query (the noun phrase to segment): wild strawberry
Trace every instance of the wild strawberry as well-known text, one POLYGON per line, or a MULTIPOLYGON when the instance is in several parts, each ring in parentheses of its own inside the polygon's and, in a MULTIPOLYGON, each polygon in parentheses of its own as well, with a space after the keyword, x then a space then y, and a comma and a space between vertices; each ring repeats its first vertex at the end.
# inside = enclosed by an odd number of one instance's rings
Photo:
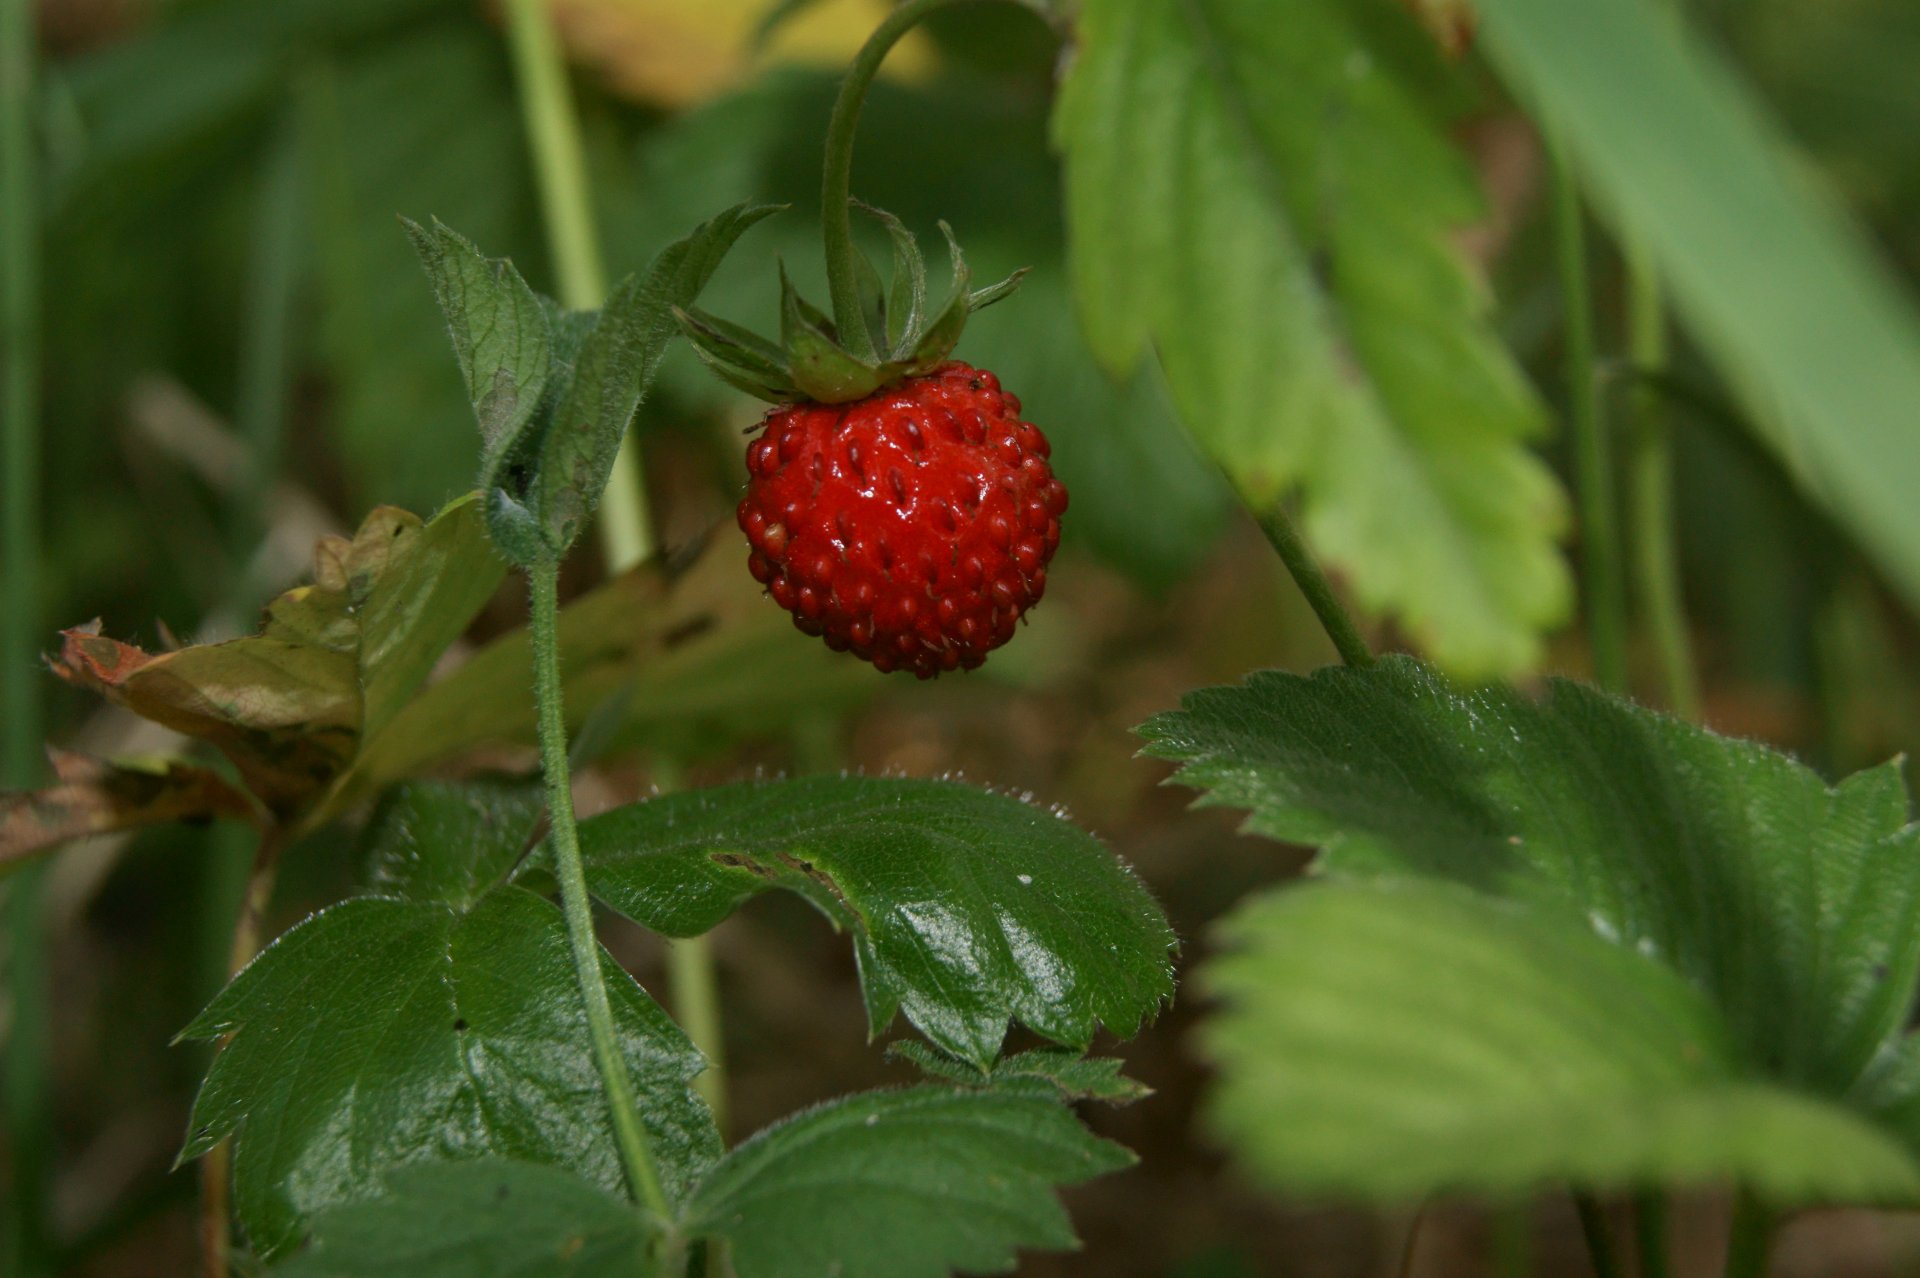
POLYGON ((1011 293, 1020 276, 972 293, 966 264, 945 225, 955 278, 947 300, 931 313, 926 308, 924 268, 914 239, 894 217, 869 209, 888 228, 896 251, 894 284, 882 292, 877 272, 861 258, 857 297, 848 292, 848 332, 799 298, 782 271, 782 326, 778 345, 702 311, 675 312, 701 356, 724 380, 776 403, 748 451, 749 486, 737 518, 750 543, 749 569, 802 630, 869 661, 882 671, 911 670, 921 678, 980 664, 1042 596, 1068 495, 1050 468, 1048 442, 992 374, 947 359, 970 313, 1011 293))
POLYGON ((1038 428, 1020 419, 1020 403, 989 373, 951 362, 849 404, 794 404, 769 411, 761 434, 748 448, 749 483, 737 517, 752 547, 748 568, 801 629, 886 670, 910 670, 921 677, 980 666, 987 652, 1010 639, 1020 618, 1045 592, 1047 565, 1057 547, 1067 493, 1048 465, 1049 445, 1038 428))

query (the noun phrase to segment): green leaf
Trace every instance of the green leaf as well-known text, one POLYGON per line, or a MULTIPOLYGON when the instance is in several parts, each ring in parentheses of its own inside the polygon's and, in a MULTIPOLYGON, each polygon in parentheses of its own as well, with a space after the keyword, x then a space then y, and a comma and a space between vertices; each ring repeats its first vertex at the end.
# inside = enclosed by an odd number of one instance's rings
POLYGON ((465 1162, 429 1163, 397 1170, 386 1176, 382 1197, 328 1209, 315 1220, 313 1244, 296 1259, 271 1271, 287 1278, 383 1278, 402 1273, 414 1278, 626 1278, 648 1273, 649 1237, 643 1216, 629 1203, 566 1171, 531 1163, 486 1159, 465 1162))
POLYGON ((479 487, 491 503, 495 490, 504 486, 518 500, 525 492, 525 479, 503 479, 502 471, 528 464, 528 433, 533 430, 554 371, 554 335, 548 311, 509 260, 486 258, 476 246, 436 220, 430 229, 403 219, 441 307, 481 433, 482 447, 479 487))
POLYGON ((1743 396, 1754 425, 1806 490, 1861 542, 1914 608, 1920 601, 1920 445, 1913 428, 1913 405, 1920 401, 1920 316, 1854 224, 1793 160, 1790 144, 1729 69, 1662 6, 1643 0, 1571 5, 1535 0, 1492 0, 1479 6, 1489 58, 1565 146, 1604 212, 1656 262, 1690 331, 1743 396))
POLYGON ((763 1131, 736 1148, 704 1179, 688 1206, 689 1228, 727 1239, 738 1278, 943 1278, 952 1272, 997 1273, 1012 1270, 1017 1248, 1069 1249, 1078 1245, 1052 1188, 1124 1168, 1135 1160, 1121 1147, 1093 1136, 1059 1103, 1038 1098, 926 1086, 903 1091, 867 1093, 820 1106, 763 1131))
POLYGON ((799 894, 854 938, 872 1031, 877 1034, 900 1011, 941 1049, 985 1067, 996 1057, 1010 1018, 1055 1041, 1084 1049, 1101 1023, 1121 1037, 1131 1036, 1173 990, 1168 954, 1175 941, 1162 913, 1137 879, 1094 838, 1063 818, 1027 803, 959 783, 892 778, 823 777, 788 781, 746 783, 670 795, 613 810, 580 825, 590 889, 606 904, 654 930, 678 937, 702 934, 755 894, 777 888, 799 894))
POLYGON ((1708 1001, 1670 968, 1548 915, 1441 884, 1409 882, 1387 885, 1320 884, 1268 892, 1241 909, 1221 929, 1229 951, 1204 969, 1203 981, 1223 1008, 1202 1030, 1204 1051, 1221 1072, 1208 1121, 1271 1184, 1290 1193, 1408 1201, 1440 1191, 1515 1196, 1551 1179, 1599 1188, 1737 1180, 1772 1201, 1911 1202, 1920 1192, 1920 1168, 1895 1139, 1842 1106, 1756 1079, 1708 1001))
POLYGON ((1200 802, 1249 808, 1248 829, 1324 849, 1316 868, 1328 877, 1358 881, 1444 880, 1522 905, 1543 925, 1617 946, 1658 964, 1703 997, 1738 1069, 1748 1078, 1870 1111, 1854 1094, 1900 1041, 1920 969, 1920 828, 1908 824, 1908 798, 1896 763, 1858 774, 1833 787, 1786 756, 1674 720, 1574 683, 1553 680, 1539 702, 1504 687, 1462 691, 1409 659, 1391 658, 1366 671, 1326 670, 1307 678, 1263 671, 1239 687, 1203 689, 1143 727, 1150 754, 1182 763, 1177 780, 1209 790, 1200 802))
POLYGON ((1038 1082, 1062 1100, 1096 1099, 1118 1104, 1128 1104, 1152 1094, 1151 1088, 1120 1073, 1125 1063, 1117 1058, 1093 1058, 1065 1048, 1037 1048, 997 1060, 984 1070, 970 1061, 949 1055, 916 1040, 904 1039, 888 1044, 887 1056, 912 1062, 928 1075, 971 1086, 1016 1086, 1038 1082))
MULTIPOLYGON (((234 1137, 234 1210, 257 1251, 271 1259, 296 1244, 313 1213, 366 1196, 375 1176, 393 1166, 426 1160, 499 1156, 569 1169, 611 1193, 621 1193, 623 1177, 588 1040, 562 916, 550 902, 516 887, 497 889, 464 913, 430 898, 444 891, 444 875, 416 878, 429 899, 356 898, 323 911, 290 930, 252 962, 184 1032, 183 1038, 232 1038, 215 1059, 194 1105, 184 1159, 202 1155, 228 1136, 234 1137)), ((703 1060, 665 1013, 603 952, 602 959, 618 1033, 669 1193, 678 1194, 720 1150, 711 1117, 687 1087, 703 1060)))
POLYGON ((421 781, 396 786, 383 796, 362 837, 370 885, 380 894, 468 909, 505 877, 528 846, 545 809, 544 790, 537 780, 494 779, 457 782, 421 781))
POLYGON ((1065 153, 1071 261, 1082 323, 1095 353, 1114 371, 1132 371, 1153 344, 1183 420, 1256 507, 1299 489, 1309 536, 1369 609, 1389 612, 1449 669, 1476 677, 1523 669, 1538 661, 1540 632, 1566 615, 1568 576, 1553 541, 1563 522, 1563 498, 1548 471, 1524 446, 1544 425, 1537 399, 1489 326, 1486 287, 1449 241, 1451 233, 1482 214, 1468 167, 1424 103, 1405 90, 1375 38, 1383 20, 1359 25, 1333 0, 1218 0, 1177 5, 1150 0, 1086 0, 1078 50, 1055 114, 1055 139, 1065 153))

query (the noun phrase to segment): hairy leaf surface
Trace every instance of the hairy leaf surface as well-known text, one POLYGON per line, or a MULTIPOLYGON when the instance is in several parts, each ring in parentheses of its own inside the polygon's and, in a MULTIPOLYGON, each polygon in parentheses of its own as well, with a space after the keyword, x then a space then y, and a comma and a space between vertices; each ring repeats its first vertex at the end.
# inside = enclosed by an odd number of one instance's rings
POLYGON ((1059 1102, 1028 1096, 930 1086, 865 1094, 828 1103, 764 1130, 732 1151, 703 1181, 688 1205, 692 1229, 726 1237, 739 1278, 944 1278, 953 1272, 996 1273, 1012 1270, 1017 1248, 1068 1249, 1078 1244, 1052 1189, 1127 1167, 1135 1160, 1122 1147, 1093 1136, 1059 1102))
MULTIPOLYGON (((563 918, 551 903, 517 887, 492 891, 466 912, 432 899, 354 898, 311 917, 270 946, 182 1033, 189 1038, 232 1036, 214 1062, 195 1104, 185 1158, 201 1155, 230 1134, 235 1139, 234 1208, 256 1249, 271 1258, 294 1245, 314 1212, 366 1196, 379 1172, 420 1160, 498 1156, 569 1169, 614 1195, 623 1191, 623 1176, 574 978, 563 918)), ((677 1025, 603 952, 617 1033, 669 1191, 676 1194, 720 1149, 711 1118, 687 1087, 703 1061, 677 1025)))
POLYGON ((330 1208, 316 1219, 313 1244, 294 1260, 271 1271, 287 1278, 383 1278, 400 1273, 412 1278, 634 1278, 647 1273, 649 1235, 642 1216, 633 1205, 570 1172, 545 1165, 489 1158, 464 1162, 422 1164, 388 1173, 379 1198, 330 1208))
POLYGON ((1094 838, 1065 819, 1015 799, 954 782, 886 778, 826 777, 733 785, 665 796, 605 813, 580 825, 590 887, 602 901, 644 925, 673 936, 704 933, 753 895, 776 888, 802 896, 853 937, 873 1033, 883 1029, 899 1011, 943 1049, 985 1067, 996 1057, 1010 1018, 1058 1042, 1084 1049, 1099 1025, 1130 1036, 1173 990, 1168 953, 1175 940, 1159 908, 1134 876, 1094 838))
POLYGON ((1291 1192, 1411 1200, 1442 1190, 1511 1195, 1555 1179, 1605 1186, 1738 1180, 1773 1201, 1909 1201, 1920 1194, 1920 1168, 1895 1137, 1841 1104, 1765 1081, 1746 1062, 1710 1003, 1671 969, 1550 916, 1443 884, 1406 882, 1378 886, 1326 883, 1265 893, 1237 912, 1221 930, 1230 950, 1204 970, 1207 989, 1224 1003, 1201 1040, 1222 1073, 1209 1121, 1265 1178, 1291 1192))
MULTIPOLYGON (((1920 841, 1897 765, 1869 770, 1832 787, 1794 761, 1757 745, 1726 738, 1569 682, 1553 680, 1540 701, 1500 687, 1463 691, 1409 659, 1391 658, 1366 671, 1326 670, 1308 678, 1264 671, 1238 687, 1203 689, 1143 727, 1150 754, 1182 763, 1179 780, 1208 790, 1201 802, 1248 808, 1250 830, 1324 849, 1317 869, 1334 880, 1376 884, 1444 880, 1524 910, 1527 924, 1579 936, 1582 950, 1613 946, 1637 955, 1641 999, 1665 981, 1694 991, 1722 1048, 1702 1047, 1695 1063, 1725 1058, 1723 1074, 1870 1111, 1857 1095, 1899 1047, 1920 964, 1920 841)), ((1784 1156, 1770 1173, 1729 1153, 1723 1171, 1758 1177, 1784 1193, 1800 1173, 1809 1196, 1853 1193, 1842 1181, 1784 1156)), ((1309 1016, 1322 992, 1308 985, 1280 985, 1250 1003, 1267 1022, 1309 1016)), ((1701 1147, 1732 1152, 1773 1120, 1738 1106, 1689 1110, 1750 1131, 1723 1130, 1701 1147)), ((1639 1176, 1682 1170, 1658 1141, 1640 1146, 1639 1176)), ((1372 1017, 1356 1002, 1352 1016, 1388 1036, 1394 1005, 1383 1002, 1372 1017)), ((1631 1018, 1632 997, 1594 987, 1589 996, 1631 1018)), ((1344 964, 1364 962, 1346 950, 1327 957, 1323 980, 1338 984, 1344 964)), ((1494 974, 1482 994, 1492 1007, 1510 1005, 1494 974)), ((1465 953, 1455 981, 1481 979, 1465 953)), ((1583 1082, 1568 1080, 1567 1103, 1581 1103, 1583 1082)), ((1488 1106, 1481 1118, 1497 1133, 1500 1107, 1488 1106)), ((1362 911, 1360 890, 1335 908, 1362 911)), ((1588 960, 1563 956, 1561 978, 1588 960)), ((1577 1152, 1572 1134, 1558 1148, 1567 1160, 1577 1152)), ((1491 1053, 1505 1048, 1470 1025, 1491 1053)), ((1379 897, 1383 919, 1398 898, 1379 897)), ((1601 1163, 1576 1164, 1598 1177, 1601 1163)))

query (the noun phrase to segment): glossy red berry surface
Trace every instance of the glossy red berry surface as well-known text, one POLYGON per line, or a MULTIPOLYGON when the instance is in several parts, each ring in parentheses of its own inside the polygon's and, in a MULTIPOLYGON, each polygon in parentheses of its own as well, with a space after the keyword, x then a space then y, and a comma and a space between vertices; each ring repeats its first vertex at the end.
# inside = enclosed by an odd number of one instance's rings
POLYGON ((1020 402, 990 373, 954 361, 849 404, 786 404, 771 411, 748 451, 749 482, 737 516, 751 546, 749 569, 800 628, 887 671, 910 670, 922 677, 979 666, 988 652, 1010 639, 1021 617, 1045 593, 1047 565, 1057 547, 1068 494, 1049 466, 1049 445, 1038 428, 1020 419, 1020 402))

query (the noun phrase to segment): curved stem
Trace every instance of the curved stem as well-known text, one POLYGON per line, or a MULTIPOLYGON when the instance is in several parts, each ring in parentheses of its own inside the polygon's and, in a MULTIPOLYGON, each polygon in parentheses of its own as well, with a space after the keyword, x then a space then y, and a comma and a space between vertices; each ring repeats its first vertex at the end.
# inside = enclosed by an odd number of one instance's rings
POLYGON ((1374 658, 1365 640, 1281 506, 1277 502, 1256 513, 1256 520, 1317 616, 1343 661, 1348 667, 1363 668, 1372 665, 1374 658))
POLYGON ((550 840, 576 974, 585 1007, 592 1052, 609 1103, 615 1135, 627 1179, 635 1198, 664 1222, 671 1221, 671 1210, 639 1115, 625 1059, 618 1049, 585 879, 572 802, 557 641, 558 565, 549 563, 529 571, 532 640, 540 754, 549 810, 550 840))
MULTIPOLYGON (((33 4, 28 0, 0 0, 0 360, 0 471, 5 487, 0 503, 0 574, 6 582, 7 605, 0 609, 0 719, 4 720, 4 742, 0 744, 0 786, 27 788, 36 782, 42 769, 38 645, 40 560, 40 200, 33 125, 37 47, 33 4)), ((4 1127, 11 1182, 0 1227, 0 1272, 36 1278, 51 1271, 49 1216, 51 1135, 50 1008, 45 902, 46 860, 15 873, 6 885, 4 919, 11 1015, 6 1037, 4 1127)))
POLYGON ((842 82, 829 123, 826 141, 822 196, 822 216, 828 283, 837 338, 852 354, 863 359, 878 358, 864 319, 858 291, 858 266, 851 230, 850 203, 850 175, 854 137, 866 93, 885 56, 903 35, 931 13, 969 0, 910 0, 889 14, 875 29, 851 63, 842 82))
POLYGON ((1642 247, 1629 240, 1626 253, 1628 300, 1628 347, 1630 363, 1637 375, 1628 390, 1632 424, 1628 440, 1631 536, 1639 608, 1659 661, 1668 707, 1684 718, 1697 719, 1701 708, 1678 565, 1673 518, 1671 439, 1659 393, 1641 378, 1664 373, 1667 365, 1666 319, 1659 276, 1642 247))
MULTIPOLYGON (((524 121, 535 170, 560 302, 572 310, 592 310, 604 304, 607 291, 578 119, 561 50, 545 0, 507 0, 506 11, 509 38, 524 121)), ((639 450, 631 428, 624 435, 602 500, 597 528, 609 572, 620 572, 652 556, 655 548, 639 450)))
POLYGON ((1564 310, 1565 359, 1575 450, 1575 474, 1585 575, 1586 607, 1596 683, 1616 694, 1626 690, 1625 603, 1618 549, 1612 459, 1600 409, 1587 271, 1584 220, 1577 186, 1564 155, 1554 154, 1554 227, 1564 310))

